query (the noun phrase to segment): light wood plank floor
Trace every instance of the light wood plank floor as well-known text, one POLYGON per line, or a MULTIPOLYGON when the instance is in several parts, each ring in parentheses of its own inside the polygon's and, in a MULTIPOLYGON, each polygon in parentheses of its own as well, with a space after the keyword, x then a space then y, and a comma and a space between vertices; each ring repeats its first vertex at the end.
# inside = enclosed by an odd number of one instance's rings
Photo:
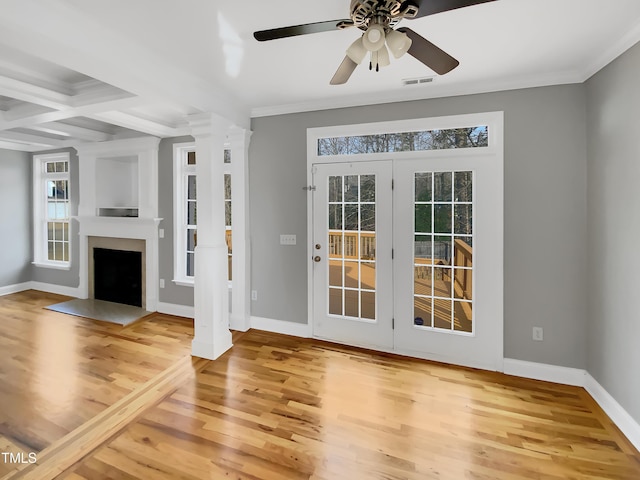
MULTIPOLYGON (((44 448, 37 462, 5 478, 118 479, 354 479, 626 479, 640 479, 640 456, 583 389, 535 381, 334 345, 328 343, 252 331, 242 335, 234 334, 234 348, 217 361, 191 360, 188 355, 169 362, 165 370, 132 387, 130 392, 80 427, 44 448)), ((146 361, 150 345, 143 342, 139 352, 131 351, 121 359, 114 355, 106 364, 131 373, 146 361)), ((27 331, 4 330, 4 317, 0 329, 3 365, 12 358, 13 347, 27 331)), ((44 410, 32 428, 41 431, 55 430, 44 410)), ((25 297, 36 307, 52 297, 31 293, 25 297)), ((0 398, 1 409, 12 402, 8 385, 0 398)), ((101 334, 118 339, 124 335, 100 325, 101 334)), ((159 316, 153 320, 172 326, 176 319, 159 316)), ((0 316, 5 317, 7 299, 0 297, 0 316)), ((66 333, 72 337, 83 329, 72 328, 66 333)), ((31 395, 22 395, 20 402, 31 403, 31 395)), ((32 410, 24 404, 16 413, 32 410)), ((72 406, 89 401, 78 398, 72 406)), ((19 301, 20 297, 11 296, 9 303, 19 301)), ((5 434, 5 418, 0 433, 5 434)))

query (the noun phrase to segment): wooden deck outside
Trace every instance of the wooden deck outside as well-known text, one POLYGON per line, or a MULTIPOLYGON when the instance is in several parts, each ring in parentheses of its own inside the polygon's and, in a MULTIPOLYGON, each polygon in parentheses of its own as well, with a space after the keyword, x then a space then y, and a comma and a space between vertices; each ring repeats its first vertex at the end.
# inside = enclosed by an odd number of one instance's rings
POLYGON ((176 479, 193 480, 227 478, 254 480, 341 479, 453 479, 630 480, 640 478, 640 456, 583 389, 333 345, 328 343, 254 331, 234 335, 234 347, 214 363, 188 356, 189 333, 183 320, 161 315, 127 328, 69 317, 42 309, 43 305, 60 301, 61 297, 28 292, 0 298, 1 386, 1 450, 38 451, 37 464, 9 465, 0 463, 2 479, 176 479))

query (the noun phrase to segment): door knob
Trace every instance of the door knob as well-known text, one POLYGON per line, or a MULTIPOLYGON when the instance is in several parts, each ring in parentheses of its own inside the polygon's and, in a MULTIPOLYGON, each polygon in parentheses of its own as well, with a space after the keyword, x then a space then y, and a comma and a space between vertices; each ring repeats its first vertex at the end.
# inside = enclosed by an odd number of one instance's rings
POLYGON ((316 262, 320 262, 321 261, 321 257, 320 256, 316 256, 312 259, 316 262))

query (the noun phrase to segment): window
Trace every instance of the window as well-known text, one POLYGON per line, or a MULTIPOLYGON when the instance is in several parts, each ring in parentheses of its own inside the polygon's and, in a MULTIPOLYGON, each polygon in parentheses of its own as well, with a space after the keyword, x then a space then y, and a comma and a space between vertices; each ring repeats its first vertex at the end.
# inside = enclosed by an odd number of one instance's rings
MULTIPOLYGON (((195 144, 175 144, 174 149, 174 282, 181 285, 193 285, 195 266, 195 248, 197 244, 197 202, 196 179, 196 157, 195 144)), ((231 280, 232 257, 231 203, 231 174, 230 167, 231 157, 230 150, 226 149, 224 153, 225 172, 224 177, 224 189, 226 241, 228 248, 228 279, 231 280)))
POLYGON ((488 146, 488 125, 474 127, 412 131, 391 133, 330 137, 318 139, 318 156, 349 155, 376 153, 456 149, 465 148, 479 148, 488 146))
POLYGON ((68 269, 70 265, 70 190, 69 157, 68 153, 40 155, 34 155, 34 263, 39 266, 68 269))

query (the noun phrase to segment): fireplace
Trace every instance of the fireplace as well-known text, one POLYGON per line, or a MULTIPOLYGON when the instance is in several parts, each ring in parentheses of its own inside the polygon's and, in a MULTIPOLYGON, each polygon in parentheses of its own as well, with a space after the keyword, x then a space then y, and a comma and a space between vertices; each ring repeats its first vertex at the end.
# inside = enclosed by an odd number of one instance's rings
POLYGON ((99 248, 93 248, 94 266, 94 299, 142 307, 142 252, 128 251, 99 248))
POLYGON ((102 299, 140 306, 149 311, 156 311, 158 303, 159 268, 158 249, 159 238, 158 197, 157 154, 159 138, 143 137, 77 145, 80 161, 80 202, 76 219, 79 224, 80 268, 80 297, 102 299), (104 262, 106 270, 100 271, 100 253, 93 253, 102 249, 124 252, 121 259, 110 259, 104 262), (123 291, 114 293, 121 286, 123 291), (109 285, 100 285, 101 280, 109 285), (119 285, 126 280, 126 286, 119 285))

